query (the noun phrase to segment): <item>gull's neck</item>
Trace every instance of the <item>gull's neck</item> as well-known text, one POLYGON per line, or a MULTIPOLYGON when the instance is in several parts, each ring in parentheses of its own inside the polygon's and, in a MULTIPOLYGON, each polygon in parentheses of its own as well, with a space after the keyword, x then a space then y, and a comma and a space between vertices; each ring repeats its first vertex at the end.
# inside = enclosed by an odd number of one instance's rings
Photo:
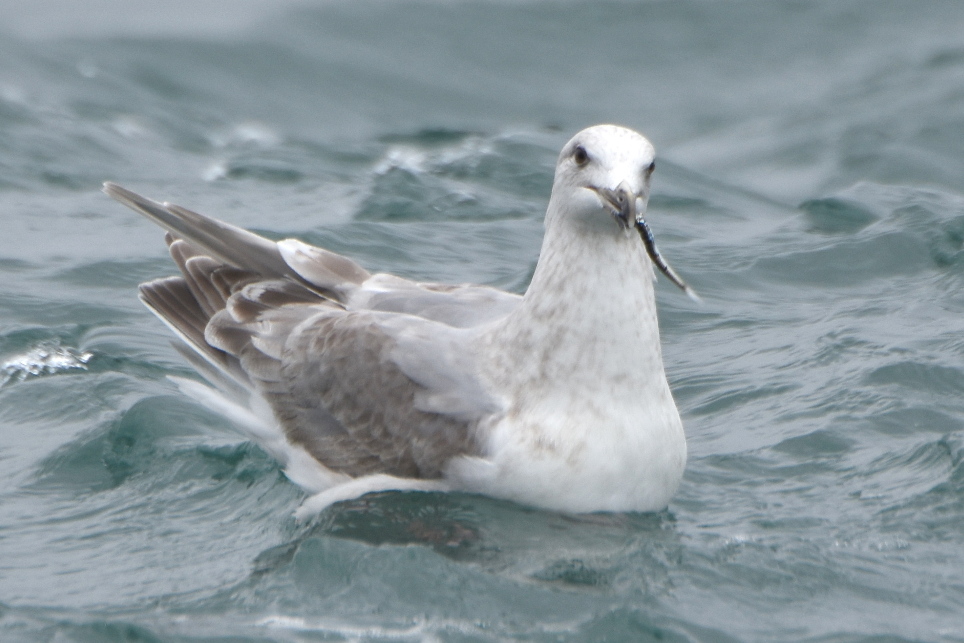
POLYGON ((652 511, 664 508, 678 487, 686 457, 686 443, 680 419, 663 369, 655 307, 652 268, 639 239, 614 229, 607 237, 556 230, 550 224, 536 271, 520 306, 488 335, 483 365, 493 393, 505 403, 502 411, 481 424, 486 466, 469 464, 454 470, 466 488, 562 511, 652 511))
POLYGON ((600 230, 576 230, 579 223, 552 216, 552 203, 538 265, 520 307, 501 324, 492 337, 504 347, 499 353, 509 362, 500 367, 506 385, 516 390, 524 388, 534 397, 564 395, 577 392, 582 399, 590 397, 603 403, 637 396, 662 398, 669 395, 662 361, 654 292, 654 272, 638 235, 632 230, 621 230, 615 222, 600 230))

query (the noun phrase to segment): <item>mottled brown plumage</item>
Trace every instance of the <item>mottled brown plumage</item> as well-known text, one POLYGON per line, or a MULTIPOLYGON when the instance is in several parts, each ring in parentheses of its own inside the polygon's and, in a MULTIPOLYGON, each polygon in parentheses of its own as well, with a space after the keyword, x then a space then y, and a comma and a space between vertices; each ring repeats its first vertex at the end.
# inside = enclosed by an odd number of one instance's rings
POLYGON ((287 438, 331 470, 355 477, 380 472, 402 477, 438 479, 448 458, 477 451, 470 423, 415 408, 415 395, 419 387, 385 356, 394 340, 377 325, 378 312, 348 312, 327 290, 288 278, 271 278, 218 261, 191 244, 168 233, 169 252, 183 275, 145 283, 140 290, 143 301, 206 357, 260 393, 268 401, 287 438), (363 390, 343 374, 347 369, 369 373, 369 381, 363 390), (394 401, 389 407, 378 402, 387 396, 394 401), (311 307, 307 325, 305 307, 311 307))

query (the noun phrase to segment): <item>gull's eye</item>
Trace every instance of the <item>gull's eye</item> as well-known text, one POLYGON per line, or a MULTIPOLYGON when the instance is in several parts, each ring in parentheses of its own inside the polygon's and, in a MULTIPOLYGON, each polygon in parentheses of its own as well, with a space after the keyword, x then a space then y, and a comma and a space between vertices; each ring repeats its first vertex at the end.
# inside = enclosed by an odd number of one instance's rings
POLYGON ((648 174, 652 174, 655 169, 656 165, 654 160, 646 169, 646 173, 648 174))
POLYGON ((573 152, 572 157, 577 166, 581 167, 586 165, 589 161, 589 156, 585 149, 581 146, 576 146, 573 152))

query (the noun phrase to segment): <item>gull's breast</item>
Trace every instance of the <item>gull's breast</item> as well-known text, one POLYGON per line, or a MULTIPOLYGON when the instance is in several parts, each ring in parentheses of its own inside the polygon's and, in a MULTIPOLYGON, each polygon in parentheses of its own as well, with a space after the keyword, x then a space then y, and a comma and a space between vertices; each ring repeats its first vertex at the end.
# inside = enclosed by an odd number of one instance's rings
POLYGON ((625 511, 658 511, 665 508, 678 487, 685 466, 686 444, 681 421, 667 389, 667 402, 655 402, 647 408, 616 403, 607 408, 597 404, 586 405, 585 409, 548 412, 532 411, 522 415, 506 415, 491 426, 485 458, 459 458, 451 463, 446 476, 457 486, 468 491, 495 496, 538 507, 566 512, 625 511))

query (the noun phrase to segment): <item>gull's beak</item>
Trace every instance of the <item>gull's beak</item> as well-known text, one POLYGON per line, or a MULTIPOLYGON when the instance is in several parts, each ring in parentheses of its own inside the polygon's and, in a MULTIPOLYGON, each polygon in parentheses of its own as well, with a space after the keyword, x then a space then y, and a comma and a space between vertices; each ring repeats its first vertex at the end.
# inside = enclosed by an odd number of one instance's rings
POLYGON ((654 237, 648 225, 637 209, 637 201, 639 197, 631 188, 625 180, 616 189, 590 187, 610 210, 623 229, 635 227, 639 233, 650 258, 656 266, 668 279, 685 292, 688 296, 696 301, 701 300, 693 289, 688 286, 666 261, 662 256, 656 246, 654 237))
POLYGON ((617 188, 613 189, 590 186, 590 189, 597 193, 601 200, 610 210, 623 229, 627 229, 635 225, 637 214, 636 204, 638 197, 625 180, 617 188))

